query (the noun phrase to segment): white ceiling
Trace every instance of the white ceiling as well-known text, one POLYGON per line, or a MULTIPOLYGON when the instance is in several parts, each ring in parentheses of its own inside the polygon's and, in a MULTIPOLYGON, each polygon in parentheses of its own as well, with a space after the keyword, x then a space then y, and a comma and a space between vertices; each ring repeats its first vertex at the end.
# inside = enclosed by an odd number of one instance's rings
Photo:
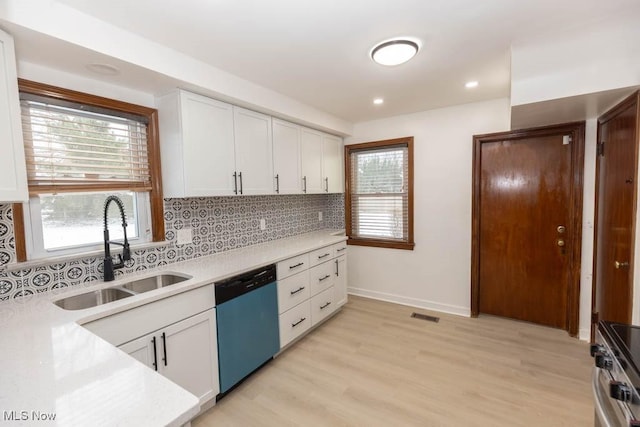
MULTIPOLYGON (((575 28, 587 30, 605 19, 640 11, 640 0, 326 0, 316 2, 285 0, 109 0, 58 0, 63 3, 102 20, 191 56, 221 69, 346 120, 356 122, 426 110, 434 108, 508 96, 510 91, 510 43, 575 28), (422 50, 414 60, 397 67, 383 67, 370 61, 369 50, 378 42, 395 36, 412 36, 422 40, 422 50), (464 82, 477 79, 481 84, 474 90, 465 89, 464 82), (373 97, 384 97, 385 103, 381 106, 372 105, 373 97)), ((18 59, 64 68, 72 65, 59 60, 55 49, 44 49, 26 36, 16 38, 18 59)), ((121 81, 123 85, 151 91, 162 89, 162 78, 140 79, 138 74, 137 81, 121 81)), ((90 50, 78 49, 73 51, 75 64, 95 62, 90 50)), ((126 80, 127 72, 118 77, 126 80)))

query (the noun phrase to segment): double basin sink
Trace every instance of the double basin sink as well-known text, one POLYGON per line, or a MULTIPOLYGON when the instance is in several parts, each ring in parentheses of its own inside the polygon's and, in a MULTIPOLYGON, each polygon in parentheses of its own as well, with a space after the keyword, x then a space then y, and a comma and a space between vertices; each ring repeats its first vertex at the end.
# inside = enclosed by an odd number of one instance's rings
POLYGON ((132 281, 117 286, 88 292, 58 300, 53 303, 66 310, 79 310, 93 307, 133 296, 142 293, 161 288, 185 281, 191 278, 191 276, 171 274, 160 274, 132 281))

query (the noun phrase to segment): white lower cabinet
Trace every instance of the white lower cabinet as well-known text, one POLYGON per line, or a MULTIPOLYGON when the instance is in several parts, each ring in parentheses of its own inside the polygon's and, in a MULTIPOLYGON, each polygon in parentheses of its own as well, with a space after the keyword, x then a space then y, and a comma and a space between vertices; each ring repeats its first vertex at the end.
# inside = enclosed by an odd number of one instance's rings
POLYGON ((323 320, 336 310, 334 291, 334 287, 332 286, 311 298, 311 325, 314 326, 323 320))
POLYGON ((217 361, 216 322, 215 308, 189 318, 119 346, 119 348, 144 364, 155 370, 193 394, 200 399, 201 404, 215 398, 219 391, 217 364, 211 361, 217 361))
POLYGON ((281 348, 285 347, 289 343, 303 334, 311 327, 311 312, 309 299, 284 313, 279 316, 279 324, 280 344, 281 348))
POLYGON ((277 264, 280 344, 282 349, 310 329, 324 320, 347 302, 346 259, 346 241, 333 245, 322 247, 316 250, 281 261, 277 264))

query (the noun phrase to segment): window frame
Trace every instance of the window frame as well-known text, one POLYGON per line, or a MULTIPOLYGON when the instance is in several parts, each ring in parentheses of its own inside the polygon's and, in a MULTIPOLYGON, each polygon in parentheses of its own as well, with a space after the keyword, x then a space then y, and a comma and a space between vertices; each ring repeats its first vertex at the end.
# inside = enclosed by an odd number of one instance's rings
POLYGON ((345 154, 344 158, 345 166, 345 224, 346 234, 348 238, 347 244, 353 245, 408 250, 413 250, 415 246, 414 235, 414 196, 413 137, 404 137, 400 138, 345 145, 345 154), (366 238, 354 236, 352 228, 351 163, 351 154, 358 151, 376 149, 384 149, 407 146, 408 178, 408 195, 407 199, 408 223, 407 241, 399 241, 395 239, 371 238, 366 238))
MULTIPOLYGON (((93 106, 127 114, 132 114, 147 118, 147 148, 149 160, 149 169, 151 180, 151 189, 148 193, 149 201, 149 212, 151 220, 151 242, 164 242, 165 236, 161 169, 158 118, 158 113, 156 109, 63 88, 19 78, 18 83, 19 92, 42 96, 65 102, 71 102, 93 106)), ((23 204, 15 203, 13 207, 13 217, 17 262, 27 261, 27 233, 25 225, 25 219, 29 219, 30 215, 25 215, 23 204)), ((82 191, 109 191, 126 190, 129 188, 106 188, 102 185, 83 187, 82 191)), ((85 247, 88 252, 92 249, 85 247)), ((31 198, 36 194, 30 194, 31 198)), ((129 189, 135 191, 135 188, 129 189)))

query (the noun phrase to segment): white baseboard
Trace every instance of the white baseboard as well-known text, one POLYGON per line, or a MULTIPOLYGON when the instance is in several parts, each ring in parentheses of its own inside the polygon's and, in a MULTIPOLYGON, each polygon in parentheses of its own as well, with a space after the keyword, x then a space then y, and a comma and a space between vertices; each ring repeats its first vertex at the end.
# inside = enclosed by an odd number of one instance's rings
POLYGON ((359 288, 349 287, 348 289, 348 293, 354 295, 393 303, 445 313, 466 317, 470 317, 470 308, 466 307, 443 304, 426 300, 401 296, 397 295, 374 291, 359 288))

